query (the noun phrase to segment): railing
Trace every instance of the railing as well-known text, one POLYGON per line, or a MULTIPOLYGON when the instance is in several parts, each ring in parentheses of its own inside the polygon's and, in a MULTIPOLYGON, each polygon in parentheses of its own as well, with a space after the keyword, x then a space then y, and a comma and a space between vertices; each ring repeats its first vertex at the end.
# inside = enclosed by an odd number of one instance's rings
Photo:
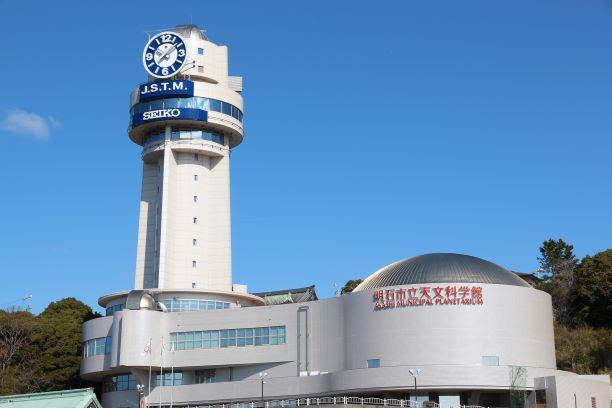
MULTIPOLYGON (((390 399, 365 397, 367 398, 343 396, 345 397, 326 397, 273 400, 242 402, 219 404, 187 404, 189 405, 179 404, 173 405, 173 407, 190 408, 278 408, 308 406, 333 405, 374 405, 394 407, 419 408, 439 408, 439 404, 434 402, 419 402, 401 399, 390 399)), ((484 407, 473 405, 461 405, 453 408, 484 408, 484 407)), ((150 407, 159 407, 154 404, 150 407)), ((169 407, 165 404, 164 407, 169 407)))

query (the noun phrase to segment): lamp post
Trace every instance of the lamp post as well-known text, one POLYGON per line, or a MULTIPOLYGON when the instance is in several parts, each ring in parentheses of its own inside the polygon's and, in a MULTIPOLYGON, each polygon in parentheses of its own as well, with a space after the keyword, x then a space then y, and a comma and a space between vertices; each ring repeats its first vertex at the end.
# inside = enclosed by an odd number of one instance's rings
POLYGON ((417 376, 420 375, 420 374, 422 370, 420 368, 418 369, 410 369, 409 371, 412 376, 413 376, 414 380, 415 405, 417 405, 417 376))
POLYGON ((261 399, 262 403, 264 399, 264 389, 265 379, 268 375, 268 373, 266 372, 260 372, 259 375, 261 382, 261 399))

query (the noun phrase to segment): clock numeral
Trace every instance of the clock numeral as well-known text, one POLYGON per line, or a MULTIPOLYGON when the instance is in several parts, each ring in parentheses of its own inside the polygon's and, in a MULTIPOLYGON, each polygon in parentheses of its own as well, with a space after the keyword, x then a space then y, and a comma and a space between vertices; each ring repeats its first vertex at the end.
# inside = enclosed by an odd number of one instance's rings
POLYGON ((173 36, 169 34, 165 34, 161 36, 162 42, 166 43, 169 42, 173 42, 171 40, 173 36))
POLYGON ((153 58, 153 54, 151 53, 147 53, 146 55, 146 59, 147 61, 151 61, 153 58))
POLYGON ((168 68, 163 68, 162 71, 162 75, 168 75, 169 73, 169 72, 168 68))
POLYGON ((180 57, 184 57, 185 55, 185 51, 184 49, 180 49, 179 51, 178 49, 178 56, 180 57))

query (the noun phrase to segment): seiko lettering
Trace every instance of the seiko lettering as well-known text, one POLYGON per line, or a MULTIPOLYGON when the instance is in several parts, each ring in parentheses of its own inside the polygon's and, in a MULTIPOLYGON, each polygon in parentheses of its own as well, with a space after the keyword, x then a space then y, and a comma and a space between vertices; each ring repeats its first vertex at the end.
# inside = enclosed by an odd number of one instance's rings
POLYGON ((179 117, 181 113, 180 109, 164 109, 160 110, 150 111, 143 113, 143 121, 154 119, 165 118, 174 118, 179 117))

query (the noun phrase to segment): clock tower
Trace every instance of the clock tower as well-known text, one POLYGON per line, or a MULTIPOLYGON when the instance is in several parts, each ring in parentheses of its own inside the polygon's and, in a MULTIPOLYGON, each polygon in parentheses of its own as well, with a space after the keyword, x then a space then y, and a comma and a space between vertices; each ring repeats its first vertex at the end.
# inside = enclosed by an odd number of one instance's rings
POLYGON ((230 151, 243 141, 243 119, 242 78, 228 75, 228 47, 213 43, 194 25, 184 25, 160 33, 150 38, 143 50, 143 64, 148 74, 148 80, 131 93, 129 136, 132 141, 142 147, 143 166, 135 282, 135 289, 210 291, 228 292, 232 290, 230 209, 230 151))

